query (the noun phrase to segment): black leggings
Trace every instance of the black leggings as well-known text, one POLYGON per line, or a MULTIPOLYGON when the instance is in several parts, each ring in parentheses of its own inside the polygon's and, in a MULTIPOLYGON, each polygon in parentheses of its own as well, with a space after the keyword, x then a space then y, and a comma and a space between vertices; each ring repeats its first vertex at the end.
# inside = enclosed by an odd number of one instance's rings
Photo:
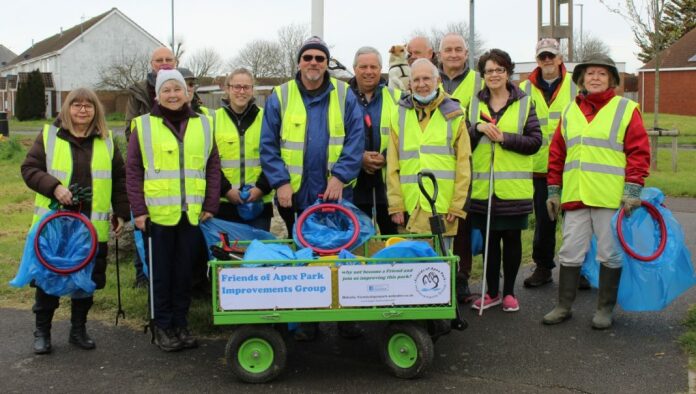
POLYGON ((504 277, 503 296, 510 295, 514 295, 514 287, 516 278, 521 262, 522 249, 521 240, 521 230, 516 229, 510 230, 490 230, 489 256, 486 276, 487 282, 487 294, 492 297, 496 296, 499 292, 499 282, 501 259, 501 240, 503 245, 502 254, 504 277))

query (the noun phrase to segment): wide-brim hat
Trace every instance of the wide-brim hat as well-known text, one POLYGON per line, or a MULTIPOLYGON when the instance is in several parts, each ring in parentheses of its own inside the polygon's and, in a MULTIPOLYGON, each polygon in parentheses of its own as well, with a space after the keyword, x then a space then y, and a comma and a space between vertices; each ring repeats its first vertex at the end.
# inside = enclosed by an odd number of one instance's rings
POLYGON ((573 71, 572 78, 573 82, 577 85, 579 85, 579 80, 585 69, 590 66, 599 66, 606 67, 610 72, 617 87, 620 83, 620 75, 614 61, 609 56, 602 54, 594 54, 591 55, 580 63, 576 65, 573 71))

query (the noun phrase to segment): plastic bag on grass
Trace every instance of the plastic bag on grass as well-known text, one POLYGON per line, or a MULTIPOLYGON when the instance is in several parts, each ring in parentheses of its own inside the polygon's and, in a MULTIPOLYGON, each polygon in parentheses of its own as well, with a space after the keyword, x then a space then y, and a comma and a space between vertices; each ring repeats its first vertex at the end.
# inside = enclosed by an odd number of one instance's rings
MULTIPOLYGON (((316 212, 307 218, 302 226, 302 234, 306 241, 314 247, 324 249, 332 249, 345 247, 352 237, 354 233, 354 226, 351 220, 344 214, 340 212, 316 212)), ((353 249, 360 246, 369 240, 376 233, 371 219, 363 212, 358 208, 346 200, 341 200, 343 201, 336 203, 349 209, 357 218, 359 226, 359 234, 357 240, 346 248, 353 249)), ((300 243, 296 234, 297 226, 293 226, 293 238, 295 242, 299 247, 304 247, 300 243)), ((310 208, 325 202, 322 200, 317 200, 310 208)))
POLYGON ((27 285, 33 280, 35 284, 48 294, 56 296, 63 296, 79 291, 89 294, 94 292, 96 285, 91 279, 92 272, 94 267, 94 257, 83 269, 67 275, 56 273, 43 266, 38 258, 34 247, 35 239, 39 235, 39 247, 45 260, 55 267, 61 269, 68 269, 85 260, 90 253, 92 244, 92 235, 87 227, 80 221, 69 216, 59 217, 48 222, 40 235, 37 234, 38 226, 48 216, 56 212, 51 210, 32 226, 27 237, 19 269, 14 279, 9 284, 15 287, 21 287, 27 285))

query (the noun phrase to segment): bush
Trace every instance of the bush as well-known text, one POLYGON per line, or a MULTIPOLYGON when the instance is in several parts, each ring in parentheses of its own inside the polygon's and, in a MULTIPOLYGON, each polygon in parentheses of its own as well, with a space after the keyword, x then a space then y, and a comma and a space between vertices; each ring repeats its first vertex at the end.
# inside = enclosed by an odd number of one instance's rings
POLYGON ((125 117, 123 113, 117 112, 116 112, 106 115, 106 120, 109 121, 123 121, 125 117))
POLYGON ((42 75, 38 69, 30 73, 26 83, 20 83, 17 92, 15 116, 20 121, 28 120, 43 119, 45 116, 46 105, 45 100, 45 89, 42 75))
POLYGON ((4 138, 0 140, 0 160, 4 161, 8 161, 21 156, 25 155, 25 150, 23 146, 22 146, 18 137, 15 136, 8 139, 4 139, 4 138))

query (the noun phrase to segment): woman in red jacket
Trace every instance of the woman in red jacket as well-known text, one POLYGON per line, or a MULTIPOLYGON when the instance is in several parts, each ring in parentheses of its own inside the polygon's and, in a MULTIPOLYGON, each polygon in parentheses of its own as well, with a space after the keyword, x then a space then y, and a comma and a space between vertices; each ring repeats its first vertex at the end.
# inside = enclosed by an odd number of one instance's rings
POLYGON ((623 207, 627 216, 640 205, 640 195, 645 179, 649 173, 650 154, 648 138, 637 103, 616 95, 614 88, 619 85, 620 77, 614 61, 604 55, 595 55, 575 67, 572 78, 582 92, 566 108, 551 143, 549 160, 547 209, 551 220, 556 220, 561 209, 565 210, 563 230, 563 241, 559 253, 560 272, 558 305, 542 319, 544 324, 558 324, 571 317, 571 307, 574 300, 582 265, 593 234, 597 240, 597 259, 601 262, 597 311, 592 320, 592 328, 605 329, 612 326, 612 314, 616 301, 623 258, 613 238, 611 220, 617 209, 623 207))

